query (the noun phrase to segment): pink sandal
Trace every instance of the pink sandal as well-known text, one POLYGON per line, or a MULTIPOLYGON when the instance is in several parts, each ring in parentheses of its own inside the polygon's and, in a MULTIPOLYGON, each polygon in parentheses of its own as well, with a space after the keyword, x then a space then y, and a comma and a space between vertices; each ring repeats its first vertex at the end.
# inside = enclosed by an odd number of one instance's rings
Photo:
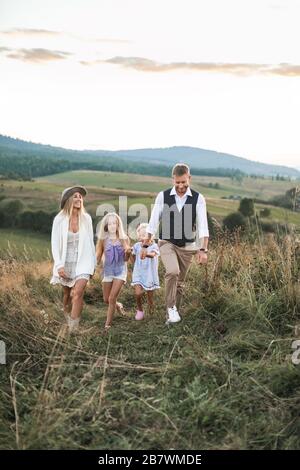
POLYGON ((138 320, 143 320, 144 318, 144 312, 139 310, 136 311, 135 319, 138 320))

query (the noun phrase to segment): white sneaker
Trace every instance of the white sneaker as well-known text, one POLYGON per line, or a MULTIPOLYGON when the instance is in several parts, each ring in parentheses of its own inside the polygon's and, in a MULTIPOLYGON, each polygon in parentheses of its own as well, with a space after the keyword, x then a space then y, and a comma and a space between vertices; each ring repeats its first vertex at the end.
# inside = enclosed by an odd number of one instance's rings
POLYGON ((173 306, 173 308, 168 308, 168 318, 166 322, 166 324, 172 323, 176 323, 180 321, 181 319, 181 318, 177 310, 176 306, 173 306))

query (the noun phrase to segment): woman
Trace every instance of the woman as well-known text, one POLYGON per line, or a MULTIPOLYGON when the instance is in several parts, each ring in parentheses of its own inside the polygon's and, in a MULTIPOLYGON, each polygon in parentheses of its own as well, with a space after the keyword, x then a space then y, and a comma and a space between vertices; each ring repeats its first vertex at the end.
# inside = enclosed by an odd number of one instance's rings
POLYGON ((62 192, 61 201, 61 210, 54 219, 52 229, 51 241, 52 253, 54 261, 53 274, 50 284, 61 284, 63 288, 63 306, 64 312, 70 331, 78 328, 83 305, 83 295, 88 281, 93 274, 96 266, 96 260, 92 221, 91 217, 85 210, 83 204, 83 198, 87 193, 86 189, 81 186, 67 188, 62 192))

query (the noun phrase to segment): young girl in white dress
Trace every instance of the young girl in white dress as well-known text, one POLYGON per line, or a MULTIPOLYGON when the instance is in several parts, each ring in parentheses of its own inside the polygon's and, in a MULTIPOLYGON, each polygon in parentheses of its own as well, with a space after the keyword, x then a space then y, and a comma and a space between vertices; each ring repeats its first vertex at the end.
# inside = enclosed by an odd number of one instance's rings
POLYGON ((150 312, 153 313, 154 305, 153 294, 155 289, 160 289, 158 271, 158 263, 159 249, 157 244, 152 239, 150 245, 146 248, 143 247, 142 240, 146 237, 148 224, 144 223, 137 226, 137 234, 138 242, 133 247, 132 252, 132 256, 134 263, 131 286, 132 284, 135 288, 135 293, 137 308, 135 319, 140 320, 144 319, 143 300, 144 293, 146 292, 148 305, 150 312))

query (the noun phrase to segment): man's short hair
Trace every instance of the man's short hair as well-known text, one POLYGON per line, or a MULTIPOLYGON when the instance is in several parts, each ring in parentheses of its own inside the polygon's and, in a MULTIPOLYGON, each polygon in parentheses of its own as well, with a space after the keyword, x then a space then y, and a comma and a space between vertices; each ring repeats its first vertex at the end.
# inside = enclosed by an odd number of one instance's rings
POLYGON ((190 175, 190 170, 188 165, 183 163, 176 163, 172 170, 172 176, 182 176, 186 174, 190 175))

